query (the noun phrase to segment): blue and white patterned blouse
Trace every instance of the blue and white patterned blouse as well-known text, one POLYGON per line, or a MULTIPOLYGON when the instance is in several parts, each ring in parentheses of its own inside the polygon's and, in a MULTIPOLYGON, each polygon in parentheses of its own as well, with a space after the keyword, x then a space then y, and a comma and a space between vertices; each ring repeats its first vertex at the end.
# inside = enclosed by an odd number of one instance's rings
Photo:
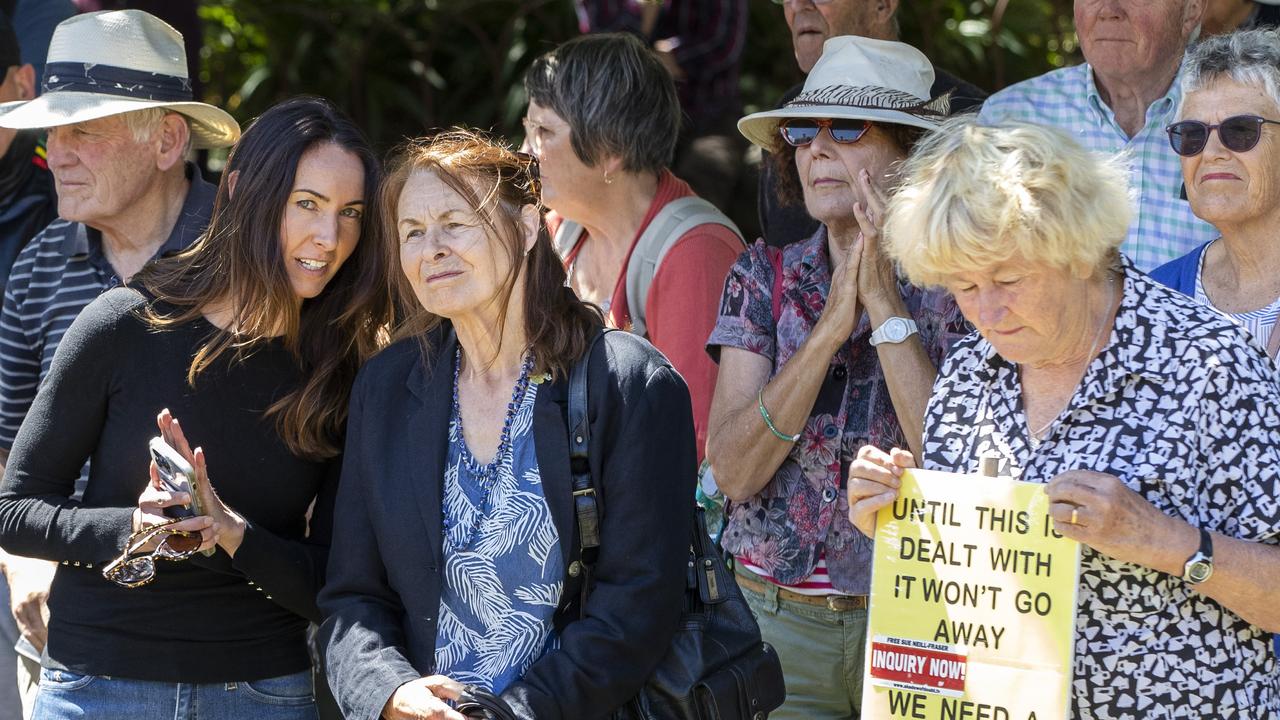
POLYGON ((532 428, 534 406, 538 385, 530 382, 516 411, 510 432, 512 451, 500 462, 487 503, 485 490, 472 475, 465 458, 468 453, 456 409, 449 426, 449 448, 444 479, 445 571, 435 652, 436 672, 498 693, 520 678, 532 663, 555 645, 552 620, 561 595, 564 570, 558 537, 542 487, 532 428))

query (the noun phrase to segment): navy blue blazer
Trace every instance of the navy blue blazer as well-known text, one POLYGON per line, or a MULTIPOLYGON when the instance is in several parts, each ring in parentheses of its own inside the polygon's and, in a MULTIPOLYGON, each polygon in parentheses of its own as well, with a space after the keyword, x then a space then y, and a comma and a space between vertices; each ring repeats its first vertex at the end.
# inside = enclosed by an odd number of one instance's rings
MULTIPOLYGON (((590 595, 582 619, 570 577, 559 608, 560 647, 541 658, 502 695, 521 718, 603 718, 635 694, 666 651, 682 610, 696 473, 695 441, 688 387, 663 356, 646 341, 624 332, 609 332, 596 345, 588 367, 591 470, 601 493, 601 542, 590 595)), ((442 331, 439 342, 425 358, 415 337, 393 345, 364 366, 353 388, 345 454, 326 582, 318 601, 325 617, 320 636, 329 682, 348 720, 376 720, 396 687, 433 672, 443 570, 442 475, 446 461, 456 336, 442 331)), ((567 432, 566 380, 543 385, 535 402, 533 432, 542 481, 567 569, 578 555, 567 432)))

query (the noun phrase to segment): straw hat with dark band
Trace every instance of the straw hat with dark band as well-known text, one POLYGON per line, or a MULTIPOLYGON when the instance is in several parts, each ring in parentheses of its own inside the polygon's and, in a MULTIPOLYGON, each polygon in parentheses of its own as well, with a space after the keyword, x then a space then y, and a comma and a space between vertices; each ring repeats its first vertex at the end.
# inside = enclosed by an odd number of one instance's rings
POLYGON ((936 128, 949 114, 949 97, 945 95, 931 100, 930 91, 935 78, 932 64, 920 51, 905 43, 852 36, 837 36, 825 41, 822 55, 809 74, 800 94, 780 109, 747 115, 738 122, 738 130, 751 142, 767 150, 774 150, 780 141, 778 129, 780 123, 789 118, 833 118, 869 120, 882 123, 908 125, 928 130, 936 128))
POLYGON ((27 102, 5 104, 0 110, 0 127, 18 129, 45 128, 77 123, 147 108, 163 108, 184 115, 190 122, 193 148, 229 147, 239 138, 240 126, 229 114, 211 105, 194 101, 182 35, 172 27, 144 11, 123 10, 90 13, 71 17, 58 25, 51 38, 40 96, 27 102))

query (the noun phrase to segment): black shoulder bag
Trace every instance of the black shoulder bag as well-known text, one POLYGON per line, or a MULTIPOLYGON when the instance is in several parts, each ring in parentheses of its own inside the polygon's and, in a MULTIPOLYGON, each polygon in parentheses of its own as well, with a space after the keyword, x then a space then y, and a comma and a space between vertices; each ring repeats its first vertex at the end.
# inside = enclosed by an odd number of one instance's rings
MULTIPOLYGON (((668 651, 638 694, 611 715, 614 720, 764 720, 785 699, 785 686, 780 662, 774 648, 762 641, 758 624, 741 593, 718 544, 710 541, 701 509, 691 501, 689 511, 695 513, 687 571, 685 607, 668 651)), ((604 513, 588 461, 590 433, 587 410, 587 370, 592 348, 571 370, 568 403, 570 458, 582 571, 581 610, 585 610, 592 569, 600 543, 600 520, 604 513)))

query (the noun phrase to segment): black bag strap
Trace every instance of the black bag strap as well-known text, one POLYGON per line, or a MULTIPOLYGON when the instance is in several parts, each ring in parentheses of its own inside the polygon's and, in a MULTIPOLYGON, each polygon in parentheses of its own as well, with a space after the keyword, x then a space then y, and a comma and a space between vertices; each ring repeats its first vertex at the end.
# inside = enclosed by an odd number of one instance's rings
MULTIPOLYGON (((581 563, 579 596, 580 612, 584 611, 590 590, 590 577, 600 543, 600 521, 603 513, 599 495, 592 476, 589 460, 590 429, 587 412, 587 369, 591 353, 596 343, 610 329, 603 329, 593 340, 586 354, 575 364, 570 373, 568 393, 568 413, 570 432, 570 465, 579 542, 579 558, 581 563)), ((713 542, 709 536, 702 510, 692 503, 691 509, 694 513, 688 583, 690 589, 697 588, 698 601, 706 606, 726 601, 725 584, 732 581, 732 576, 728 574, 723 552, 718 542, 713 542)))
MULTIPOLYGON (((595 346, 609 329, 602 329, 592 340, 583 356, 574 364, 569 377, 568 403, 570 465, 581 562, 588 570, 595 560, 600 543, 600 499, 593 481, 589 459, 590 429, 588 414, 588 366, 595 346)), ((584 578, 583 585, 583 601, 588 583, 584 578)))

